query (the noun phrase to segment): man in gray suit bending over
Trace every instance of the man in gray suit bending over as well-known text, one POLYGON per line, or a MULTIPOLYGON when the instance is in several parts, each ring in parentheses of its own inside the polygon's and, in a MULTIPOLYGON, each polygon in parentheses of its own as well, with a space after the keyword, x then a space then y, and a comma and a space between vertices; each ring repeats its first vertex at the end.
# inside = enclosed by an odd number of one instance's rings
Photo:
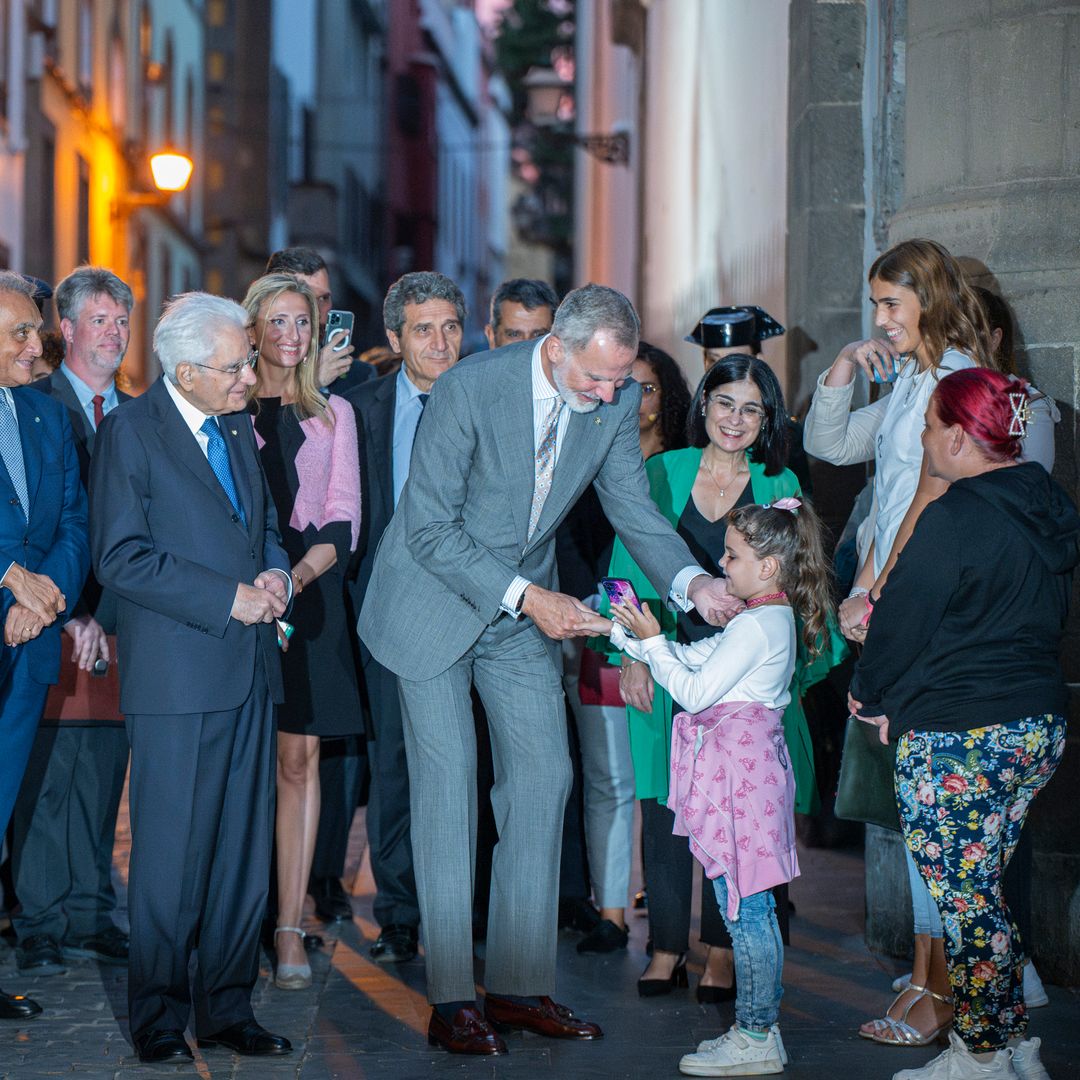
POLYGON ((280 545, 276 517, 257 455, 253 426, 244 406, 254 377, 244 309, 232 301, 202 293, 187 293, 171 299, 155 331, 153 345, 165 375, 142 395, 106 415, 97 433, 91 469, 91 547, 97 580, 116 594, 121 702, 131 746, 130 807, 131 811, 129 1013, 132 1038, 142 1062, 181 1062, 193 1058, 183 1034, 194 1006, 194 1031, 200 1046, 222 1046, 242 1055, 277 1055, 291 1051, 288 1040, 266 1031, 254 1020, 250 997, 258 972, 259 931, 266 904, 274 803, 275 759, 272 703, 281 701, 282 683, 274 620, 283 614, 291 592, 288 557, 280 545), (188 964, 198 950, 192 991, 188 964))
POLYGON ((612 289, 591 285, 570 293, 559 307, 550 336, 471 356, 443 374, 435 384, 416 437, 408 481, 380 545, 357 630, 376 659, 399 676, 410 779, 414 859, 426 949, 428 996, 433 1005, 428 1041, 457 1053, 494 1054, 507 1050, 492 1024, 562 1038, 597 1038, 602 1031, 553 1002, 561 825, 571 778, 557 640, 582 635, 590 614, 577 600, 557 592, 554 532, 587 485, 594 484, 605 512, 636 560, 672 602, 720 622, 726 597, 722 584, 701 569, 649 497, 638 437, 639 388, 629 378, 638 343, 639 321, 628 299, 612 289), (470 922, 476 823, 475 742, 469 686, 476 685, 488 715, 496 776, 492 799, 500 839, 494 857, 486 958, 484 1015, 476 1007, 470 922))

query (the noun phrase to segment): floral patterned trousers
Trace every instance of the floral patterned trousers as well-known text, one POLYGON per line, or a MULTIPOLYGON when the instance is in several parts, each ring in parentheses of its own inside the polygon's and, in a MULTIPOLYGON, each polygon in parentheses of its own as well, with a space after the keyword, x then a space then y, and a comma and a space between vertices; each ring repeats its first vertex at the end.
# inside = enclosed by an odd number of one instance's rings
POLYGON ((954 1028, 969 1050, 977 1052, 1001 1049, 1011 1037, 1023 1035, 1028 1024, 1022 989, 1023 950, 1002 895, 1002 875, 1018 840, 1029 805, 1054 773, 1064 751, 1066 726, 1063 716, 1044 715, 962 732, 921 731, 904 733, 897 746, 895 785, 905 841, 942 916, 950 982, 955 1005, 954 1028))

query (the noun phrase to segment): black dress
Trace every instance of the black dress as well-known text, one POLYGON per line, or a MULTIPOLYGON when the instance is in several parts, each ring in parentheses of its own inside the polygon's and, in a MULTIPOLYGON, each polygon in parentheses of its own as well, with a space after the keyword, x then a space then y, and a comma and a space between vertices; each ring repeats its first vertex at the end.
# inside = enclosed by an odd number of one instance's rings
MULTIPOLYGON (((364 733, 364 726, 345 604, 343 572, 348 563, 352 528, 349 522, 330 522, 320 529, 310 525, 300 532, 290 525, 299 482, 294 460, 308 437, 294 409, 275 398, 260 398, 254 424, 261 441, 260 457, 276 509, 283 547, 294 566, 314 543, 333 543, 338 555, 335 565, 304 587, 295 600, 288 618, 296 629, 283 656, 284 701, 276 711, 279 731, 332 738, 364 733)), ((327 428, 327 462, 330 454, 330 432, 327 428)))

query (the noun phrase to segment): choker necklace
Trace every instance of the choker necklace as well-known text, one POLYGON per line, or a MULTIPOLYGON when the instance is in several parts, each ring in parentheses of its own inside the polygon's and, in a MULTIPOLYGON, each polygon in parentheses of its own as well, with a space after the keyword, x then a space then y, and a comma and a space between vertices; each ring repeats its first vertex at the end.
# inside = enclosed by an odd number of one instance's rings
POLYGON ((783 599, 787 599, 787 595, 785 591, 780 591, 744 601, 748 610, 761 605, 769 601, 783 599))

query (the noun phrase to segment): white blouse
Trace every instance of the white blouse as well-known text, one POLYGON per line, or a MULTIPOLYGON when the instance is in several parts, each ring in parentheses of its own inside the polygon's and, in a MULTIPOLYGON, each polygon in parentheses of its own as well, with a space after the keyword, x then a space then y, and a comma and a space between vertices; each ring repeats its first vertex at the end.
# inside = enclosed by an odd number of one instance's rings
POLYGON ((676 644, 659 635, 640 641, 627 635, 621 626, 614 624, 610 637, 613 643, 634 658, 648 663, 654 679, 685 709, 697 713, 722 702, 737 701, 757 702, 771 709, 782 710, 792 701, 789 689, 794 672, 796 653, 795 622, 791 607, 785 605, 766 605, 738 613, 717 635, 689 644, 676 644))

